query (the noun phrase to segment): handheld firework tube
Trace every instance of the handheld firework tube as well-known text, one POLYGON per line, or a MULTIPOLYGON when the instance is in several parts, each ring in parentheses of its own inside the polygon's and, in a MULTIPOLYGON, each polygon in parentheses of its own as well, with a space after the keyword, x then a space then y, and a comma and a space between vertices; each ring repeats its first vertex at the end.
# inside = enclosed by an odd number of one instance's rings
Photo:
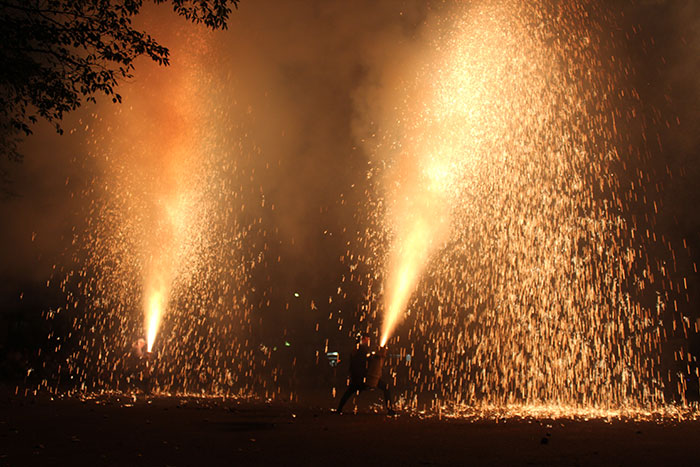
POLYGON ((387 351, 386 347, 381 347, 376 353, 374 352, 370 355, 368 363, 368 372, 365 381, 366 385, 371 388, 376 388, 380 379, 382 374, 383 366, 387 351))

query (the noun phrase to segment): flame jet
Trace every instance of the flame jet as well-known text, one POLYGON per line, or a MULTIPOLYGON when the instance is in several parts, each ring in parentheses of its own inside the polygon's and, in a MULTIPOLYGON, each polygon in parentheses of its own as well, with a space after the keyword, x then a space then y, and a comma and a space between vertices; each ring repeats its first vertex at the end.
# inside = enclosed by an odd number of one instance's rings
POLYGON ((447 235, 449 224, 444 190, 444 181, 439 179, 446 174, 442 169, 446 161, 435 158, 431 161, 431 170, 422 171, 414 164, 418 161, 408 159, 402 168, 408 174, 398 188, 402 195, 402 202, 396 213, 397 232, 394 241, 395 246, 389 261, 389 276, 387 280, 384 306, 386 311, 382 327, 380 346, 385 345, 393 329, 397 325, 415 287, 433 251, 438 248, 447 235))
POLYGON ((401 98, 387 130, 387 137, 397 139, 399 151, 385 177, 385 192, 390 206, 386 222, 394 234, 392 250, 389 255, 384 303, 385 311, 381 342, 385 343, 399 321, 413 291, 433 254, 450 236, 457 211, 466 211, 476 219, 483 207, 476 204, 464 207, 467 199, 491 203, 483 194, 493 191, 508 163, 508 151, 502 148, 503 142, 512 141, 517 146, 516 133, 521 132, 524 144, 533 128, 541 123, 528 107, 531 96, 546 93, 544 80, 532 80, 528 57, 509 48, 517 41, 527 50, 530 46, 529 38, 511 24, 514 7, 510 2, 485 2, 464 10, 460 19, 448 18, 437 29, 447 27, 433 40, 434 48, 415 59, 414 76, 394 77, 402 90, 411 99, 401 98))

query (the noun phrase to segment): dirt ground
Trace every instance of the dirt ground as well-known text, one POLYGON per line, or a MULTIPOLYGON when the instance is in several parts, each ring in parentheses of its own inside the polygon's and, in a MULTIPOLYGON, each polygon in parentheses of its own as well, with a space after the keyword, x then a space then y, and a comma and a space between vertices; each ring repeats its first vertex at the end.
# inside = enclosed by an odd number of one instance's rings
POLYGON ((26 398, 4 397, 0 405, 0 466, 208 466, 231 465, 393 465, 582 466, 699 465, 700 422, 667 422, 540 420, 458 420, 405 414, 391 417, 373 411, 368 404, 360 405, 356 413, 337 415, 327 407, 203 398, 110 396, 90 399, 70 398, 26 398))

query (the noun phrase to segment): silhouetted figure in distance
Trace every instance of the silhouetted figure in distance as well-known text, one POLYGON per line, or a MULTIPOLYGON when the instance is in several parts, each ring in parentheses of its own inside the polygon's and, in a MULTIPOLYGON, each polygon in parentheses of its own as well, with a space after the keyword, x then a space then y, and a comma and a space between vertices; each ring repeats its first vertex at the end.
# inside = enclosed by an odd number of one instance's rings
MULTIPOLYGON (((338 407, 337 412, 342 413, 343 408, 347 401, 354 393, 369 389, 374 389, 375 386, 368 386, 367 381, 368 371, 371 360, 377 358, 382 358, 370 350, 370 334, 364 333, 357 348, 350 358, 350 382, 345 392, 341 398, 338 407)), ((384 400, 387 411, 391 416, 395 413, 391 406, 391 395, 387 383, 380 378, 376 385, 377 388, 383 391, 384 400)))

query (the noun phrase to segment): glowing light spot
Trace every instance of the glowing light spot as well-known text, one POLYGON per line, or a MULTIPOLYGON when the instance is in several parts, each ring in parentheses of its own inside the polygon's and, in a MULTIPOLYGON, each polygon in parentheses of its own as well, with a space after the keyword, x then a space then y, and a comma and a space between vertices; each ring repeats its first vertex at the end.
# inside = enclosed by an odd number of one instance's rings
POLYGON ((154 291, 150 296, 146 313, 147 345, 147 351, 151 353, 156 336, 161 320, 164 308, 164 298, 161 291, 154 291))

